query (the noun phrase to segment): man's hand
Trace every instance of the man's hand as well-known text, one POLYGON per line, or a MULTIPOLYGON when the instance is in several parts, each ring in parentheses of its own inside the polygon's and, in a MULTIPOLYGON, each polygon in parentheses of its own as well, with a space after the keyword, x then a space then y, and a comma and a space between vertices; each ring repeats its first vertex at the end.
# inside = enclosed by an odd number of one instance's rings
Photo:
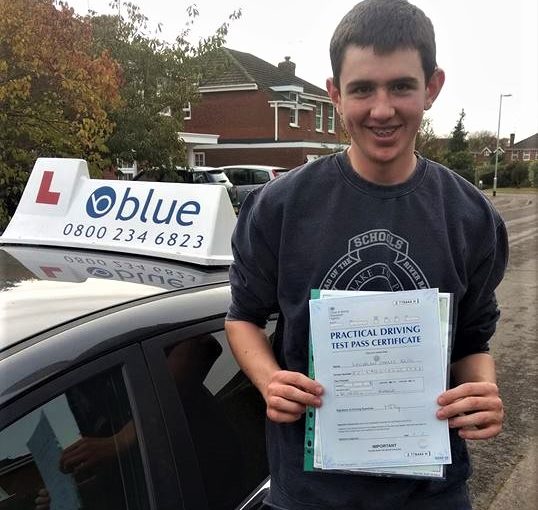
POLYGON ((36 499, 34 500, 35 506, 35 510, 49 510, 50 508, 50 498, 48 490, 44 488, 41 488, 38 492, 36 499))
POLYGON ((279 370, 274 372, 263 393, 267 407, 267 415, 270 420, 281 423, 290 423, 298 420, 305 411, 307 406, 319 407, 321 403, 320 397, 324 391, 320 384, 301 373, 282 370, 279 370))
POLYGON ((438 403, 441 407, 436 414, 439 419, 448 419, 449 428, 459 428, 458 435, 464 439, 489 439, 501 433, 504 414, 502 401, 496 384, 491 382, 468 382, 460 385, 441 394, 438 399, 438 403))
POLYGON ((72 473, 76 474, 86 471, 116 455, 116 449, 115 442, 113 437, 84 437, 68 447, 64 450, 60 459, 60 470, 65 473, 72 473))

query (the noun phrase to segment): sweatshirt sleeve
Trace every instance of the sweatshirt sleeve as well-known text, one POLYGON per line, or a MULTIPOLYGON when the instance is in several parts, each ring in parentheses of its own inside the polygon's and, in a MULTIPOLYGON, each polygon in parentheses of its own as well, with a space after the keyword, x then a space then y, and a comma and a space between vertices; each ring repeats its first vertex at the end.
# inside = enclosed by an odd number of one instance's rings
POLYGON ((263 328, 266 324, 268 317, 278 309, 277 298, 277 250, 268 241, 268 233, 263 229, 268 228, 275 229, 277 222, 273 221, 264 222, 264 228, 258 224, 256 218, 256 211, 259 206, 262 187, 249 194, 241 208, 237 224, 232 239, 232 248, 234 260, 230 268, 230 280, 232 292, 232 302, 226 320, 239 320, 251 322, 263 328))
POLYGON ((495 294, 495 290, 503 278, 508 259, 508 241, 506 229, 503 221, 498 217, 494 244, 488 255, 484 258, 470 277, 468 287, 464 297, 459 304, 456 334, 452 356, 452 362, 456 361, 471 354, 490 351, 488 343, 495 331, 497 322, 500 315, 495 294))

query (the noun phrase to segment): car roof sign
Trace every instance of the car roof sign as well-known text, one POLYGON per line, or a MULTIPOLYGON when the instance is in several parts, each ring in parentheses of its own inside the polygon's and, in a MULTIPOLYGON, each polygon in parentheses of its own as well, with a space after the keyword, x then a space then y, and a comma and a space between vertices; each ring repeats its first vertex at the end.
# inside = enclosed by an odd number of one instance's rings
POLYGON ((208 186, 193 184, 90 179, 86 161, 78 159, 56 158, 38 158, 14 215, 0 240, 0 244, 25 244, 81 248, 137 254, 176 260, 204 265, 226 265, 232 262, 231 236, 237 220, 226 189, 220 186, 208 186))

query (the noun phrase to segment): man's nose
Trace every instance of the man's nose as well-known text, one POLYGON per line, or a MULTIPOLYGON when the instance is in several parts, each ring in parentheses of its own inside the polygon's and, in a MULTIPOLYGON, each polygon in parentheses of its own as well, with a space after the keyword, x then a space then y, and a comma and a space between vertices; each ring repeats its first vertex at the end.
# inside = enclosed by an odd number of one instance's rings
POLYGON ((370 112, 370 118, 380 121, 388 120, 394 116, 395 112, 394 108, 391 101, 390 95, 385 91, 381 90, 376 93, 373 102, 370 112))

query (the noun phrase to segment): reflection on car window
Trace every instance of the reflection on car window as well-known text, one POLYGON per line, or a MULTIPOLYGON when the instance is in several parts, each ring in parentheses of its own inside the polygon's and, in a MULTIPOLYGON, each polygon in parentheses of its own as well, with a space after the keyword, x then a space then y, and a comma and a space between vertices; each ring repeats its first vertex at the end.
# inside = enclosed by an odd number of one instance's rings
POLYGON ((234 185, 240 186, 243 185, 250 185, 250 177, 249 172, 245 169, 232 169, 230 172, 230 179, 234 185))
POLYGON ((141 459, 127 395, 120 368, 86 380, 26 415, 0 432, 0 486, 7 495, 0 503, 1 510, 35 510, 38 497, 38 508, 61 508, 67 510, 113 510, 132 509, 141 510, 149 507, 141 459))
POLYGON ((269 181, 270 179, 269 175, 267 172, 259 170, 255 170, 257 171, 254 171, 252 176, 253 182, 253 184, 263 184, 269 181))
POLYGON ((267 476, 264 427, 265 423, 265 408, 261 396, 240 371, 231 354, 223 330, 212 334, 199 335, 180 342, 166 350, 168 368, 173 375, 189 426, 207 496, 210 510, 232 510, 267 476))

